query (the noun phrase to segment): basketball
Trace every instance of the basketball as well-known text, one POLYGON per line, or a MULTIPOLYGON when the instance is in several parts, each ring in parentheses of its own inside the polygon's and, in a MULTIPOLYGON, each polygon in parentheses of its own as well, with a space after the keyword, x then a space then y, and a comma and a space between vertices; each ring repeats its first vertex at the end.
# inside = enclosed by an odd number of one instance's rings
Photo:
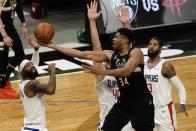
POLYGON ((48 23, 41 23, 39 24, 35 27, 35 29, 34 34, 37 40, 43 43, 43 44, 47 44, 53 39, 54 35, 54 29, 52 25, 48 23))

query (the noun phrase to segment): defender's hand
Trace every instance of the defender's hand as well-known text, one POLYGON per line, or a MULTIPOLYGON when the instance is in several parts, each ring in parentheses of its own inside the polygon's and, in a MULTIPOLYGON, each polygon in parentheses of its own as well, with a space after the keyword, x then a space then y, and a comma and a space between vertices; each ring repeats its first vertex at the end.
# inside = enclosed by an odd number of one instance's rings
POLYGON ((12 38, 7 35, 7 36, 4 37, 3 40, 6 46, 11 47, 13 46, 13 42, 12 38))
POLYGON ((90 7, 88 6, 90 5, 87 5, 88 15, 88 19, 91 20, 95 20, 100 16, 101 12, 102 11, 97 12, 97 3, 95 0, 91 2, 90 7))
POLYGON ((28 28, 26 26, 22 26, 21 29, 21 34, 23 38, 24 36, 24 38, 28 36, 28 28))

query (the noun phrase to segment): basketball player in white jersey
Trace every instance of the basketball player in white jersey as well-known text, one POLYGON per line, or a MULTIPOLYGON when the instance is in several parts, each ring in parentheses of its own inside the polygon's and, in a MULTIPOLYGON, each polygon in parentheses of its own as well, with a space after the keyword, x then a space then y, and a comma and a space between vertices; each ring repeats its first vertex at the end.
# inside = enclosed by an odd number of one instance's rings
POLYGON ((38 75, 37 69, 36 69, 39 63, 39 52, 35 51, 33 54, 31 61, 30 61, 26 59, 21 62, 18 69, 22 76, 22 79, 19 84, 20 94, 20 98, 21 98, 25 113, 24 120, 24 127, 22 127, 21 131, 48 131, 46 127, 45 107, 44 104, 43 96, 44 94, 48 95, 52 95, 55 93, 56 85, 56 73, 55 64, 50 64, 48 68, 49 74, 50 74, 50 78, 47 84, 40 83, 39 80, 35 80, 38 75))
MULTIPOLYGON (((102 126, 104 122, 106 116, 113 106, 117 101, 117 98, 120 94, 119 89, 117 85, 117 82, 115 78, 111 76, 95 75, 96 79, 96 90, 99 101, 100 108, 100 112, 99 117, 100 115, 100 121, 98 125, 97 124, 98 131, 101 131, 102 126)), ((92 2, 90 6, 91 7, 87 6, 88 10, 88 17, 90 24, 91 34, 93 49, 95 51, 102 51, 102 49, 98 34, 97 28, 95 28, 96 26, 96 20, 100 15, 102 13, 98 12, 97 11, 97 4, 96 2, 92 2)), ((125 6, 121 6, 120 13, 121 14, 118 18, 123 24, 123 26, 128 28, 129 26, 129 17, 128 8, 125 8, 125 6)), ((132 129, 131 123, 129 123, 121 130, 124 131, 131 131, 132 129)), ((104 64, 102 63, 95 63, 94 61, 94 65, 98 68, 105 68, 104 64)))
POLYGON ((150 39, 148 46, 148 57, 145 61, 144 75, 147 82, 148 88, 151 93, 152 93, 153 97, 153 101, 155 108, 155 126, 154 131, 175 131, 177 127, 176 117, 176 113, 173 101, 172 100, 172 95, 171 88, 173 84, 177 89, 178 89, 180 101, 180 112, 184 112, 187 117, 188 115, 185 108, 186 98, 186 92, 184 87, 181 81, 178 76, 177 76, 174 68, 173 65, 168 62, 164 59, 160 57, 160 55, 162 47, 162 42, 160 38, 156 36, 155 36, 150 39))

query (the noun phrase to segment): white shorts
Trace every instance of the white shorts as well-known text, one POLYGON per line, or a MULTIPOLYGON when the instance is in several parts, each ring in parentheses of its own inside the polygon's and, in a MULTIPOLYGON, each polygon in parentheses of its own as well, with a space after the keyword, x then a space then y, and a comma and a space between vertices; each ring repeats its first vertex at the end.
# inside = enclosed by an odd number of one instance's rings
POLYGON ((48 131, 48 129, 46 128, 35 128, 27 127, 23 127, 22 126, 21 131, 48 131))
POLYGON ((176 111, 173 103, 172 101, 171 103, 165 106, 159 107, 155 107, 155 127, 153 131, 175 131, 177 127, 176 115, 176 111))
POLYGON ((103 97, 99 97, 99 101, 100 111, 99 118, 100 116, 100 121, 98 125, 99 129, 100 128, 103 126, 105 119, 105 118, 108 114, 110 110, 111 110, 113 106, 116 102, 118 100, 113 99, 115 98, 111 96, 107 96, 103 97))
POLYGON ((125 125, 121 131, 132 131, 132 126, 130 121, 127 125, 125 125))

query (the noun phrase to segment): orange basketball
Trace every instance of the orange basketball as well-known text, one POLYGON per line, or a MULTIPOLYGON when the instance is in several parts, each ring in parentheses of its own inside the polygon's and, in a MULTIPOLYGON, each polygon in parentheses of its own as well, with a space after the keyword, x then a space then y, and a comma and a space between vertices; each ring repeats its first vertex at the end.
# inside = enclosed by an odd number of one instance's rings
POLYGON ((44 44, 47 44, 53 39, 54 35, 54 29, 52 25, 48 23, 42 23, 38 24, 35 28, 34 34, 35 34, 36 39, 44 44))

